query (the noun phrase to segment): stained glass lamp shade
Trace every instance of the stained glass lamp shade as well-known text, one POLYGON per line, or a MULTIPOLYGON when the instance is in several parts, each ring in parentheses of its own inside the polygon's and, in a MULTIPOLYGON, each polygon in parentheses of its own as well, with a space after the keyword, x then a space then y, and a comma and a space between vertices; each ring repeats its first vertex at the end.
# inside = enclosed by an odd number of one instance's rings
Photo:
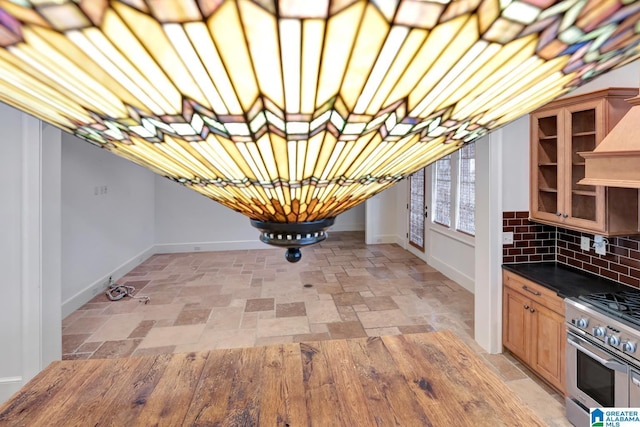
POLYGON ((80 137, 157 172, 251 218, 262 231, 262 241, 293 248, 323 239, 334 217, 417 170, 511 120, 613 68, 637 59, 640 36, 640 3, 636 1, 596 0, 371 0, 118 0, 0 0, 0 99, 80 137))

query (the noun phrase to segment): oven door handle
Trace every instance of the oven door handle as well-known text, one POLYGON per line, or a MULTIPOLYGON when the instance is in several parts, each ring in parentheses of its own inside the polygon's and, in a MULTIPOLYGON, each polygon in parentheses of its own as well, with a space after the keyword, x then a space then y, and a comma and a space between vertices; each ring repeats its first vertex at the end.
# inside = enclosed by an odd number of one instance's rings
POLYGON ((580 344, 581 343, 572 337, 568 337, 567 342, 571 345, 595 360, 602 365, 611 369, 622 372, 627 372, 627 365, 624 364, 616 360, 609 359, 605 359, 597 355, 580 344))

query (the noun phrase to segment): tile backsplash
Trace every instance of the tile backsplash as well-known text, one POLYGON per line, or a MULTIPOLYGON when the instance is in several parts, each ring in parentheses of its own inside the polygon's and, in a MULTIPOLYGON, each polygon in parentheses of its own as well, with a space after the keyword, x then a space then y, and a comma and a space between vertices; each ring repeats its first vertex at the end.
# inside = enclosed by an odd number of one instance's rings
POLYGON ((533 223, 528 220, 528 212, 503 212, 503 232, 513 232, 513 245, 503 245, 503 263, 537 262, 540 261, 556 261, 556 228, 551 226, 533 223))
POLYGON ((582 236, 588 236, 592 245, 594 235, 566 229, 529 222, 527 211, 503 212, 503 232, 514 232, 514 244, 503 246, 503 263, 531 262, 553 260, 594 274, 636 287, 640 287, 640 236, 609 237, 607 246, 606 255, 597 255, 592 247, 588 252, 581 249, 580 242, 582 236))
POLYGON ((604 277, 636 287, 640 287, 640 236, 608 237, 608 243, 605 255, 596 254, 593 248, 586 252, 580 248, 580 236, 588 236, 593 245, 593 235, 565 229, 558 228, 557 237, 557 261, 595 274, 604 277))

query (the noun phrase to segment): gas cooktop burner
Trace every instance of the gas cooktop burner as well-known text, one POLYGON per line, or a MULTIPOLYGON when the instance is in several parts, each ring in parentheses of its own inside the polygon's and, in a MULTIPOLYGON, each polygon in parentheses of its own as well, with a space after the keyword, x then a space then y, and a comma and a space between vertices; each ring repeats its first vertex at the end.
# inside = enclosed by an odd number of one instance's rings
POLYGON ((622 291, 611 293, 602 293, 587 295, 578 298, 589 303, 595 307, 612 315, 619 317, 636 324, 640 326, 640 290, 636 291, 622 291))
POLYGON ((611 310, 619 311, 622 312, 629 311, 629 307, 625 305, 618 302, 610 302, 609 301, 608 306, 611 310))

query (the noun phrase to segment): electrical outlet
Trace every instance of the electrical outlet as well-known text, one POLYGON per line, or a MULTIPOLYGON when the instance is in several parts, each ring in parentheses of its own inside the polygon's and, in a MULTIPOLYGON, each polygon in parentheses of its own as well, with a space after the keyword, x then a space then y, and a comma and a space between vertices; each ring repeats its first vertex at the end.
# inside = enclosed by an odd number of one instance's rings
POLYGON ((199 246, 194 246, 194 251, 200 251, 201 249, 201 247, 199 246))
POLYGON ((112 276, 108 276, 110 277, 101 285, 103 286, 97 286, 97 289, 100 291, 104 291, 102 290, 107 289, 112 285, 113 281, 112 276))
POLYGON ((600 255, 606 255, 606 249, 608 242, 608 240, 602 236, 598 235, 594 235, 594 243, 593 247, 595 248, 595 252, 600 255))
POLYGON ((582 236, 581 239, 581 249, 585 251, 589 251, 590 249, 590 238, 586 236, 582 236))
POLYGON ((502 236, 503 238, 502 242, 504 246, 505 245, 508 245, 513 244, 513 232, 503 232, 502 236))

